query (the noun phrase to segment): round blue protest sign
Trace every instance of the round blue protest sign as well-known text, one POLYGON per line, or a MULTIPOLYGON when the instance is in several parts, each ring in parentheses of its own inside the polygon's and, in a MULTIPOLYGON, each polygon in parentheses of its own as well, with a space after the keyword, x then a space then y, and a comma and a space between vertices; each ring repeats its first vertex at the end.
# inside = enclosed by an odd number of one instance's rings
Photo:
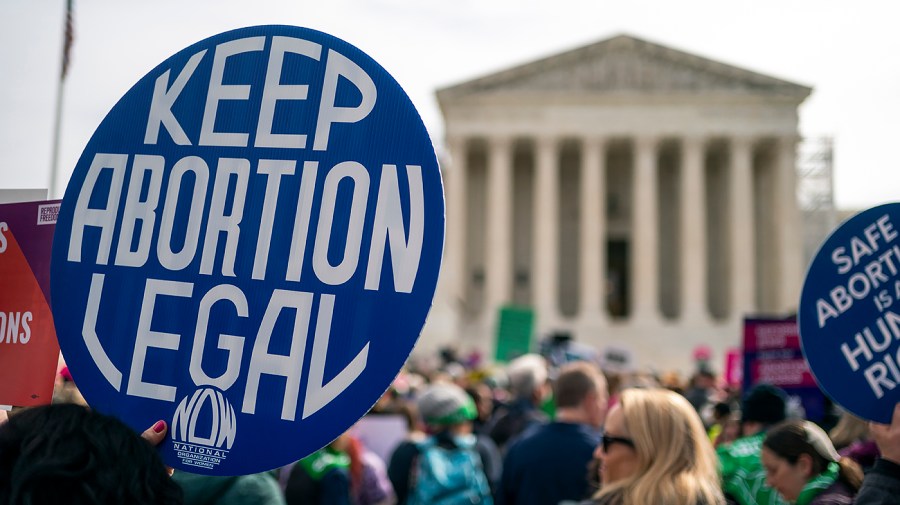
POLYGON ((96 130, 76 166, 61 207, 52 254, 52 306, 60 344, 75 379, 92 408, 118 416, 140 432, 161 418, 169 422, 169 435, 160 449, 167 464, 200 474, 231 475, 263 471, 299 460, 329 443, 365 414, 391 383, 415 345, 431 305, 439 273, 444 239, 444 201, 440 174, 431 141, 417 111, 397 82, 374 60, 349 43, 315 30, 286 26, 258 26, 222 33, 186 48, 156 67, 123 96, 96 130))
POLYGON ((802 349, 817 382, 832 399, 852 413, 862 418, 885 423, 890 422, 895 404, 900 400, 900 204, 894 203, 871 208, 852 217, 833 232, 823 244, 810 265, 802 291, 799 314, 799 327, 802 349))

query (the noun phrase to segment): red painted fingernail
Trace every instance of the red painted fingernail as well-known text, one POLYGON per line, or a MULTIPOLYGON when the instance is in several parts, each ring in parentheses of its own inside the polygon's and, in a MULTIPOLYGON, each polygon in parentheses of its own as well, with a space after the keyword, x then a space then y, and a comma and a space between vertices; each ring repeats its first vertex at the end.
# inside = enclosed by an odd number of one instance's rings
POLYGON ((159 420, 153 425, 152 429, 155 433, 159 433, 163 432, 166 428, 166 424, 164 420, 159 420))

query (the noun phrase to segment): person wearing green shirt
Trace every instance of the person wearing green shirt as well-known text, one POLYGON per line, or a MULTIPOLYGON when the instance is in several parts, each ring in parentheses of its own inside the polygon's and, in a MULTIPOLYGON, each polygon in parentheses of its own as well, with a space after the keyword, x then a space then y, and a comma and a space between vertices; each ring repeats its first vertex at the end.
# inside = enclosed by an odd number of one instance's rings
POLYGON ((721 469, 723 490, 728 500, 743 505, 782 505, 786 504, 778 493, 766 484, 766 474, 759 457, 768 428, 786 419, 787 395, 779 388, 764 384, 756 386, 749 391, 742 402, 742 437, 729 444, 721 446, 717 449, 721 469))
POLYGON ((778 425, 769 430, 763 443, 761 460, 767 475, 767 482, 793 505, 841 505, 853 503, 863 481, 863 471, 857 463, 848 457, 840 456, 826 433, 820 427, 809 421, 801 420, 791 420, 778 425))
POLYGON ((350 456, 343 450, 347 435, 343 435, 326 447, 301 460, 291 469, 285 490, 285 498, 288 505, 350 505, 351 501, 350 456))

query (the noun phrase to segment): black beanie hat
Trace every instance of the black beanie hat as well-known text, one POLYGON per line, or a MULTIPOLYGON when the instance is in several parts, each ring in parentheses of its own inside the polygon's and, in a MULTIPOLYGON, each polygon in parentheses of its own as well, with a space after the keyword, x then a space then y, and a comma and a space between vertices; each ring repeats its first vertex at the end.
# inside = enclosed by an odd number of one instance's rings
POLYGON ((787 395, 782 389, 766 384, 761 384, 752 388, 743 399, 742 408, 742 421, 753 421, 768 425, 774 424, 783 421, 786 417, 787 395))

